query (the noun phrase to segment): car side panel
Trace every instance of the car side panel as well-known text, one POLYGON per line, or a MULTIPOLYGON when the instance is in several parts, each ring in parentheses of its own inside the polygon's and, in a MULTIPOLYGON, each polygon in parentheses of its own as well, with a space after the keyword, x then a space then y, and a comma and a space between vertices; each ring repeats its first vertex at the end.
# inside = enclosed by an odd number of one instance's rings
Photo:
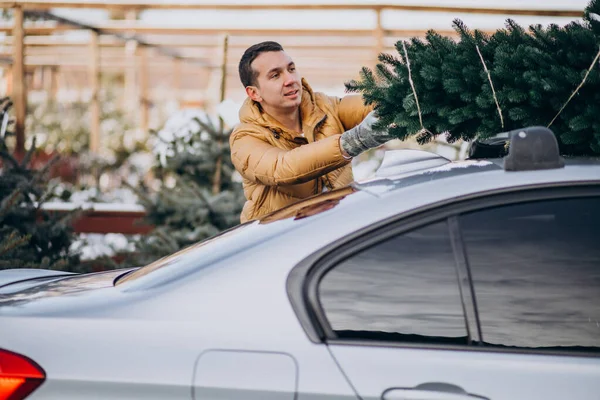
POLYGON ((296 360, 288 354, 273 352, 211 349, 200 355, 196 364, 193 387, 194 399, 236 399, 240 398, 249 399, 293 400, 296 394, 298 371, 296 360))
POLYGON ((166 386, 161 384, 149 385, 146 383, 122 382, 99 382, 64 380, 50 380, 46 382, 30 396, 26 399, 37 400, 69 400, 91 398, 132 400, 137 399, 163 400, 166 399, 191 399, 189 385, 179 386, 180 385, 166 386))
MULTIPOLYGON (((124 399, 132 398, 140 393, 147 394, 147 398, 191 399, 196 360, 209 349, 288 354, 296 360, 298 373, 296 398, 300 400, 356 400, 356 395, 334 361, 325 345, 310 342, 301 327, 290 305, 285 288, 288 266, 300 260, 304 255, 293 241, 285 240, 281 246, 257 248, 251 255, 244 252, 222 261, 227 263, 226 269, 217 263, 196 276, 152 290, 127 292, 127 284, 101 289, 114 292, 107 296, 106 307, 102 309, 102 295, 79 293, 75 297, 62 296, 61 304, 73 303, 79 311, 74 316, 56 317, 33 314, 33 307, 28 315, 14 316, 0 316, 0 347, 26 355, 41 365, 47 372, 47 381, 34 392, 37 399, 61 398, 66 400, 85 397, 124 399), (87 296, 93 296, 91 317, 84 317, 87 296)), ((237 389, 233 383, 229 388, 233 394, 237 389)))
POLYGON ((382 394, 387 390, 393 388, 412 389, 421 384, 436 382, 458 386, 468 393, 482 396, 491 400, 529 400, 533 399, 560 400, 564 399, 597 400, 600 392, 600 359, 587 357, 549 356, 525 354, 515 354, 475 351, 434 350, 367 346, 330 345, 331 351, 363 400, 381 399, 382 394))

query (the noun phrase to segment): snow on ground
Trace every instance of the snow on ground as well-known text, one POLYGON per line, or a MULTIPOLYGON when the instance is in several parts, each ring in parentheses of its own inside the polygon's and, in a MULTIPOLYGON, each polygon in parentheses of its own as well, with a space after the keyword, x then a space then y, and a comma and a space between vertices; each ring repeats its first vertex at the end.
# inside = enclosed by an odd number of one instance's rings
POLYGON ((79 239, 73 242, 70 248, 71 251, 79 252, 82 260, 90 260, 105 256, 111 257, 120 252, 129 252, 134 250, 134 245, 125 235, 112 233, 108 234, 80 234, 79 239))

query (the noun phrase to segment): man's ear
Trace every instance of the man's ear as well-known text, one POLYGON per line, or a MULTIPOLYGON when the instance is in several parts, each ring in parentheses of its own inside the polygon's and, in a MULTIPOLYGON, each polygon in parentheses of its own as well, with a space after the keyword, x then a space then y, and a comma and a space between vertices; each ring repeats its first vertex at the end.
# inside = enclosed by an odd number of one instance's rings
POLYGON ((259 103, 262 101, 262 97, 260 95, 257 87, 253 86, 248 86, 245 88, 248 96, 249 97, 254 101, 259 103))

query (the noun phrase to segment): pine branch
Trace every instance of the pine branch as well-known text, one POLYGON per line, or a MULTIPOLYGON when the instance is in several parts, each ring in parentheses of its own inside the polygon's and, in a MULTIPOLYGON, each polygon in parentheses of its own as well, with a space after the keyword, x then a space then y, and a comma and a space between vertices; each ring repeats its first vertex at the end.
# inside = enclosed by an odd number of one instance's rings
POLYGON ((472 32, 471 32, 461 19, 455 19, 453 22, 453 27, 455 30, 459 35, 461 42, 472 42, 473 36, 472 32))
POLYGON ((363 86, 362 85, 360 81, 355 80, 351 80, 344 83, 346 92, 351 93, 361 92, 363 86))
POLYGON ((31 158, 37 149, 36 144, 37 140, 37 136, 33 136, 32 143, 31 147, 30 148, 26 153, 23 159, 20 164, 20 168, 22 169, 26 169, 26 168, 29 164, 31 160, 31 158))
POLYGON ((592 30, 597 38, 600 38, 600 0, 591 0, 585 10, 584 15, 584 21, 588 26, 590 30, 592 30))
POLYGON ((13 190, 11 194, 8 197, 4 198, 0 204, 0 217, 4 217, 17 203, 22 198, 23 194, 21 188, 16 188, 18 189, 13 190))
POLYGON ((55 166, 55 165, 60 159, 61 158, 57 155, 55 156, 54 156, 43 166, 41 170, 37 171, 37 173, 34 178, 36 183, 40 183, 45 182, 46 179, 50 172, 51 168, 55 166))
POLYGON ((387 65, 395 69, 402 68, 404 67, 404 63, 393 55, 385 53, 380 53, 378 57, 378 60, 382 63, 387 65))
POLYGON ((12 231, 0 244, 0 257, 6 256, 15 250, 15 249, 23 247, 28 244, 31 238, 31 235, 26 235, 20 236, 17 231, 12 231))
POLYGON ((9 163, 10 164, 12 168, 10 169, 17 169, 21 168, 17 160, 3 148, 0 148, 0 156, 4 161, 9 163))

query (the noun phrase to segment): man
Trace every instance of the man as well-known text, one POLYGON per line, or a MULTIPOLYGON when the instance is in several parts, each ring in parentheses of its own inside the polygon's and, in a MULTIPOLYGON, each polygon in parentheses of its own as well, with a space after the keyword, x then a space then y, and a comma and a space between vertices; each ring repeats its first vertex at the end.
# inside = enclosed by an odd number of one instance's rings
POLYGON ((329 97, 322 93, 314 92, 298 72, 293 61, 277 42, 264 42, 252 46, 245 51, 239 63, 239 75, 248 97, 240 109, 240 123, 233 132, 230 139, 232 161, 236 169, 242 176, 246 201, 241 216, 241 222, 255 219, 293 203, 324 191, 342 187, 353 181, 350 161, 353 157, 370 148, 375 147, 391 139, 385 132, 373 132, 371 128, 376 119, 370 107, 365 107, 361 96, 329 97))

